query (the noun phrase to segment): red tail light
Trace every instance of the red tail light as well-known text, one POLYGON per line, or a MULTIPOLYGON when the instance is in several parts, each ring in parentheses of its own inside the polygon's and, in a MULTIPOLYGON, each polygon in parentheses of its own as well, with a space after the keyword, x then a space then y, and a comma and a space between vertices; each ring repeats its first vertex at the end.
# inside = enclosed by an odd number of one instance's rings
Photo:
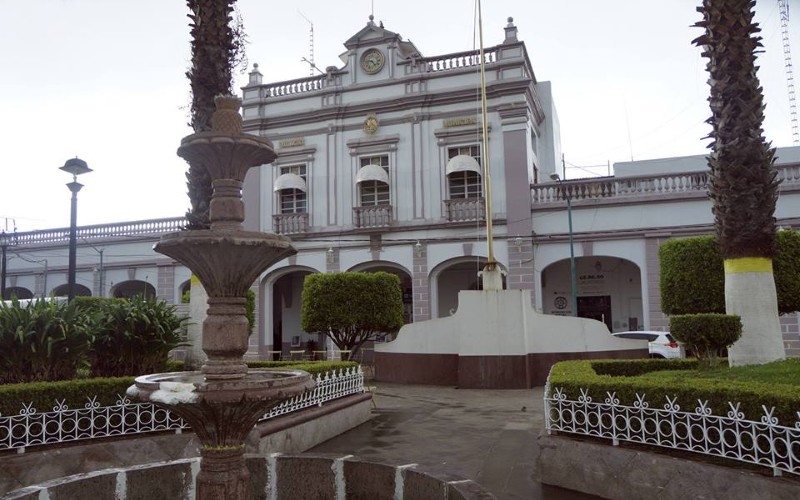
POLYGON ((678 348, 679 344, 675 341, 672 341, 667 344, 669 348, 678 348))

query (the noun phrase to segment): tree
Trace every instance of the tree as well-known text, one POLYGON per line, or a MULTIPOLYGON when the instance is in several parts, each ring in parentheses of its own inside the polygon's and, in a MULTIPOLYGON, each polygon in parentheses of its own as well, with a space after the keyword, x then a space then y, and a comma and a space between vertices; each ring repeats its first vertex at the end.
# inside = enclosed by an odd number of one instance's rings
POLYGON ((306 332, 328 335, 340 350, 349 350, 351 358, 366 341, 374 340, 379 333, 394 333, 404 324, 402 296, 399 278, 395 275, 383 272, 366 273, 362 272, 343 272, 339 273, 313 274, 306 276, 302 293, 301 316, 301 326, 306 332))
MULTIPOLYGON (((186 72, 191 88, 191 126, 196 133, 211 130, 211 118, 215 108, 214 99, 215 95, 228 95, 232 93, 232 69, 244 61, 244 47, 246 40, 241 20, 238 15, 235 24, 232 16, 236 0, 185 0, 190 11, 191 43, 191 68, 186 72)), ((211 178, 204 166, 190 163, 186 176, 191 208, 186 214, 189 229, 206 229, 210 226, 208 214, 212 192, 211 178)))
POLYGON ((729 349, 729 361, 732 366, 770 362, 785 357, 778 317, 776 290, 771 262, 775 252, 775 223, 774 214, 778 191, 777 171, 774 166, 775 151, 763 136, 763 95, 756 73, 756 50, 761 47, 758 24, 753 21, 755 0, 704 0, 698 10, 704 18, 694 25, 706 31, 693 42, 703 49, 702 56, 708 58, 707 69, 709 76, 711 117, 707 121, 712 127, 709 158, 710 176, 709 194, 712 201, 715 220, 715 235, 724 260, 725 278, 725 301, 727 314, 740 316, 743 326, 742 337, 729 349))

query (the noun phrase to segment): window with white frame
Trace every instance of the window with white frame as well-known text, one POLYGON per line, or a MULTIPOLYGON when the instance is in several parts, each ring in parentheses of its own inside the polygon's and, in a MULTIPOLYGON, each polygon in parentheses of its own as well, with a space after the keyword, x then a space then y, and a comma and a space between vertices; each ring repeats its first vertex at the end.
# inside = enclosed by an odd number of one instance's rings
POLYGON ((307 212, 306 177, 306 164, 300 164, 298 165, 289 165, 279 167, 280 176, 276 182, 278 185, 276 190, 279 194, 278 199, 279 205, 279 210, 281 214, 299 214, 307 212))
POLYGON ((389 166, 389 159, 388 155, 377 155, 375 156, 365 156, 360 158, 360 168, 357 178, 359 189, 360 206, 365 207, 369 206, 390 205, 390 192, 388 180, 389 166))
POLYGON ((472 157, 477 163, 474 168, 466 169, 458 169, 447 173, 449 199, 482 198, 482 180, 480 170, 481 163, 480 148, 476 145, 469 146, 460 146, 448 148, 448 162, 457 156, 465 156, 472 157))

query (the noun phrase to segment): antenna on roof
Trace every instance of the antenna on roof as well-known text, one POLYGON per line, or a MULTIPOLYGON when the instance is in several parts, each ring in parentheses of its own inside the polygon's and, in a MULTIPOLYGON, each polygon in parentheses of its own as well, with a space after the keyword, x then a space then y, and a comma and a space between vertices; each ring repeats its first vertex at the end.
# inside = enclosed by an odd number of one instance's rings
POLYGON ((310 75, 314 76, 314 71, 315 69, 324 75, 324 72, 317 67, 314 62, 314 31, 313 22, 309 19, 301 12, 298 9, 298 13, 309 23, 310 27, 309 37, 310 37, 309 45, 310 51, 310 58, 303 57, 301 61, 308 63, 310 67, 310 75))

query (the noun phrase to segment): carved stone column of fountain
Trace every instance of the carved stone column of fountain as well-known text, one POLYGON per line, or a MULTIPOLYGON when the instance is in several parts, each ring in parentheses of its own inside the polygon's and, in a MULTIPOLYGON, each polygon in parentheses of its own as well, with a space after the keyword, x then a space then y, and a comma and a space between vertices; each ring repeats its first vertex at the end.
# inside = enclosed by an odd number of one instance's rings
POLYGON ((313 387, 313 381, 308 373, 301 371, 248 370, 243 358, 248 346, 248 323, 245 315, 246 291, 258 276, 272 264, 296 252, 289 239, 278 235, 243 230, 244 208, 241 194, 242 182, 248 169, 254 166, 270 163, 277 157, 271 143, 266 138, 242 134, 242 119, 238 112, 241 100, 232 96, 217 96, 217 110, 212 119, 212 131, 193 134, 183 139, 177 154, 189 161, 205 165, 212 177, 213 194, 210 206, 211 229, 184 231, 165 235, 155 247, 156 251, 171 257, 185 265, 198 277, 208 294, 208 315, 203 324, 203 350, 209 358, 198 372, 181 372, 140 376, 128 390, 129 395, 169 408, 187 421, 201 441, 201 466, 197 481, 197 499, 243 500, 248 497, 248 472, 244 460, 244 440, 261 415, 284 400, 313 387))

